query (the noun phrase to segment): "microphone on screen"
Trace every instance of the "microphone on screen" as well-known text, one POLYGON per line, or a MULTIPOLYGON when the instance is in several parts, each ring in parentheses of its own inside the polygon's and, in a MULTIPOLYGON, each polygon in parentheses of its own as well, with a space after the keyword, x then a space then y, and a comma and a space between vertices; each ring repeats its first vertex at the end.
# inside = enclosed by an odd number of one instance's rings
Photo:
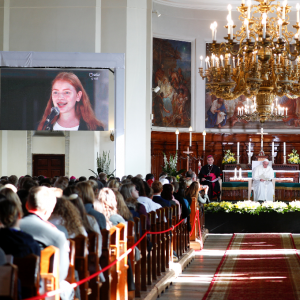
POLYGON ((47 117, 44 125, 43 130, 50 130, 50 126, 49 126, 55 117, 59 115, 60 113, 60 111, 58 107, 52 107, 51 110, 50 114, 47 117))

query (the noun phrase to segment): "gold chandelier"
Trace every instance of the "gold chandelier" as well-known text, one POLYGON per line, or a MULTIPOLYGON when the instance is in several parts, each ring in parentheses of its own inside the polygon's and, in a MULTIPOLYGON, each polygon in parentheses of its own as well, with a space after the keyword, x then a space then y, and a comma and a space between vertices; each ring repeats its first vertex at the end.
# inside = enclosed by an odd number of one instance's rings
POLYGON ((228 5, 229 12, 227 19, 228 36, 223 38, 227 41, 219 44, 216 40, 217 30, 217 22, 211 24, 213 40, 209 47, 211 55, 205 59, 206 67, 203 71, 203 57, 201 57, 201 64, 199 70, 200 76, 207 81, 207 86, 209 93, 226 100, 233 100, 244 94, 252 103, 240 109, 238 117, 247 120, 259 120, 262 124, 267 120, 281 120, 287 116, 287 108, 280 107, 277 102, 276 96, 281 97, 285 95, 290 98, 296 98, 300 96, 300 60, 296 58, 300 55, 299 22, 299 7, 297 3, 297 24, 292 26, 298 31, 296 35, 288 30, 290 7, 285 0, 282 6, 278 1, 275 5, 273 0, 255 0, 258 5, 251 5, 251 0, 247 0, 247 6, 243 0, 241 6, 237 7, 240 14, 239 19, 243 24, 239 31, 233 34, 234 25, 231 16, 231 6, 228 5), (294 38, 296 44, 292 44, 294 38))

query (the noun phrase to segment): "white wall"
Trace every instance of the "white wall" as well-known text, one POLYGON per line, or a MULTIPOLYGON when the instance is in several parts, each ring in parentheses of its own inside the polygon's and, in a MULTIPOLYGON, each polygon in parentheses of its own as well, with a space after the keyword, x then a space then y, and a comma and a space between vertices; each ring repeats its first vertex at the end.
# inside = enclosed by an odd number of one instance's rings
MULTIPOLYGON (((101 0, 0 0, 0 44, 0 49, 15 51, 46 51, 69 52, 101 52, 101 0)), ((114 144, 107 138, 108 132, 98 133, 83 132, 79 133, 72 133, 70 137, 70 165, 69 174, 77 176, 83 175, 88 176, 92 175, 88 168, 96 170, 96 153, 105 150, 110 150, 112 158, 114 154, 114 144)), ((13 173, 19 176, 27 174, 27 162, 26 153, 27 145, 26 132, 0 131, 0 175, 9 175, 13 173)), ((47 137, 33 136, 32 141, 32 154, 66 154, 65 137, 47 137)), ((110 74, 110 93, 110 108, 114 107, 114 77, 110 74)), ((110 127, 114 122, 114 111, 113 108, 110 112, 110 127)))
POLYGON ((70 132, 70 150, 69 171, 69 175, 74 176, 78 178, 80 176, 84 176, 88 177, 94 175, 88 169, 96 171, 96 159, 97 151, 99 151, 100 141, 100 136, 99 132, 85 132, 79 131, 81 132, 70 132))
POLYGON ((109 52, 116 53, 125 52, 126 62, 126 91, 125 124, 125 173, 135 175, 139 173, 144 174, 150 172, 150 130, 148 113, 150 117, 150 98, 151 90, 149 86, 151 71, 150 67, 152 63, 150 59, 149 49, 151 49, 152 41, 151 20, 152 2, 149 0, 102 0, 102 36, 101 40, 102 52, 109 52))
POLYGON ((65 154, 65 137, 50 137, 33 136, 32 141, 32 154, 65 154))

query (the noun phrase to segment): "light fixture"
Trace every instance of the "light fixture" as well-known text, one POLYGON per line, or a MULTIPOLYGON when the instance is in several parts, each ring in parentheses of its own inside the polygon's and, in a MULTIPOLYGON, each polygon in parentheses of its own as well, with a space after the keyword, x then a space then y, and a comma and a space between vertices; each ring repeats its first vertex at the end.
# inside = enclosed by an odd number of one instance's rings
POLYGON ((112 128, 110 131, 110 140, 113 141, 114 141, 114 131, 112 128))
POLYGON ((158 86, 154 88, 152 88, 152 92, 153 90, 156 94, 157 93, 160 91, 160 87, 158 86))
POLYGON ((248 98, 247 104, 240 108, 238 118, 248 120, 259 120, 262 124, 267 120, 281 120, 287 117, 287 108, 281 107, 276 99, 285 95, 289 98, 295 99, 300 96, 300 39, 299 6, 297 6, 297 23, 293 26, 296 30, 296 34, 288 31, 289 19, 288 13, 292 10, 285 0, 284 5, 279 2, 272 4, 273 0, 256 0, 257 4, 251 4, 251 0, 243 1, 237 9, 240 13, 239 20, 243 22, 241 27, 234 35, 232 30, 236 27, 231 18, 231 6, 228 6, 227 26, 228 32, 224 42, 219 44, 216 41, 217 24, 214 22, 211 26, 213 40, 209 47, 210 56, 205 59, 205 71, 203 64, 203 58, 201 56, 199 72, 201 77, 207 80, 207 86, 209 93, 226 100, 233 100, 243 95, 248 98), (277 15, 268 17, 268 13, 277 15))
POLYGON ((153 14, 154 12, 157 16, 158 17, 162 16, 160 15, 162 14, 158 12, 160 11, 154 10, 156 11, 152 11, 153 14))

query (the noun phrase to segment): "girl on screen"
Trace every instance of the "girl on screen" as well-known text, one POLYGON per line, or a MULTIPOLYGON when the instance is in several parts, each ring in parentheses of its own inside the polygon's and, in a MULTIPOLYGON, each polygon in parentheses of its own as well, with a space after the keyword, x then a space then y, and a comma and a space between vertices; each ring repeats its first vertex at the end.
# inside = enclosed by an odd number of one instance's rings
POLYGON ((60 72, 55 78, 52 83, 52 91, 43 116, 41 121, 38 126, 38 130, 44 130, 46 120, 50 113, 53 107, 57 107, 59 110, 59 115, 54 117, 47 129, 54 130, 60 130, 73 131, 80 130, 103 131, 104 127, 103 123, 97 119, 91 106, 89 98, 78 77, 73 72, 60 72))

